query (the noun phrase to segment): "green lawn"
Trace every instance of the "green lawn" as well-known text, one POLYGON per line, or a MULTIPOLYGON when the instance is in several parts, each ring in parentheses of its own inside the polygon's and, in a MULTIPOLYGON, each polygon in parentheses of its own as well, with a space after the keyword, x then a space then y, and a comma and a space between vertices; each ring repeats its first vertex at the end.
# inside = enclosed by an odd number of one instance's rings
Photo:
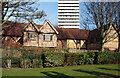
POLYGON ((110 65, 85 65, 75 66, 63 67, 47 68, 42 68, 26 69, 3 69, 2 75, 5 76, 41 76, 38 78, 45 77, 45 78, 48 77, 52 78, 54 77, 56 78, 57 75, 59 77, 62 76, 65 78, 69 78, 69 77, 71 78, 76 77, 80 78, 78 77, 88 77, 86 78, 91 77, 95 76, 93 77, 97 77, 99 76, 101 78, 100 76, 105 77, 107 76, 116 78, 116 77, 120 76, 120 69, 118 64, 112 64, 110 65))

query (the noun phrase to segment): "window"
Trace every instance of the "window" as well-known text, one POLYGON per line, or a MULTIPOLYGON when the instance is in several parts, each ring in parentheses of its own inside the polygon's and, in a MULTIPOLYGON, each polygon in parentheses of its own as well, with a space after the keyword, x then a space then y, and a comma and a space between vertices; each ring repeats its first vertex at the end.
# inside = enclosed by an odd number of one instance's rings
POLYGON ((54 36, 50 35, 50 41, 52 41, 53 37, 54 36))
POLYGON ((56 39, 56 35, 54 35, 54 39, 56 39))
POLYGON ((80 44, 80 40, 77 40, 77 44, 80 44))
POLYGON ((34 33, 28 33, 27 36, 28 39, 32 39, 35 40, 36 38, 36 34, 34 33))
POLYGON ((52 41, 53 39, 53 35, 43 35, 43 40, 46 41, 52 41))

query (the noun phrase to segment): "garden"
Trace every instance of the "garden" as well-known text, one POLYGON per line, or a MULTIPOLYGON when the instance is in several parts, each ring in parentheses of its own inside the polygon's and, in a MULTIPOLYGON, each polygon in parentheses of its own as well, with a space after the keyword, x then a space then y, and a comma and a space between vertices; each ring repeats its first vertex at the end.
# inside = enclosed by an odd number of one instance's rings
MULTIPOLYGON (((52 52, 50 53, 45 51, 45 50, 40 53, 35 53, 34 50, 28 50, 24 48, 19 49, 21 48, 15 50, 20 51, 22 52, 20 56, 16 57, 12 55, 7 56, 3 57, 2 58, 3 76, 7 76, 5 77, 12 76, 37 76, 50 77, 63 76, 68 77, 87 76, 104 76, 115 77, 115 78, 119 76, 120 69, 119 67, 120 61, 119 63, 120 57, 120 53, 118 52, 104 51, 106 52, 93 52, 91 51, 79 53, 60 52, 58 53, 52 52), (11 69, 8 69, 9 68, 11 69)), ((10 53, 13 54, 15 53, 10 53)), ((13 50, 12 52, 14 52, 13 50)))

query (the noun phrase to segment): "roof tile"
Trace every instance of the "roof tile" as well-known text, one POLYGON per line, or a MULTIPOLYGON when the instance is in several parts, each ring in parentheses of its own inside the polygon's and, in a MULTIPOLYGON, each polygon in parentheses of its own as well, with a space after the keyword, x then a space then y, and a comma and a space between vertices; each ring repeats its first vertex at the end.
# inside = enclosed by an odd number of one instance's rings
MULTIPOLYGON (((57 36, 58 39, 87 39, 89 34, 89 30, 80 29, 70 28, 61 28, 55 27, 55 28, 59 33, 57 36)), ((9 36, 7 35, 12 36, 22 36, 22 34, 23 28, 29 23, 21 23, 8 21, 5 23, 5 26, 7 26, 4 30, 3 36, 4 35, 6 35, 9 36)), ((36 25, 36 26, 39 30, 42 26, 43 25, 36 25)))

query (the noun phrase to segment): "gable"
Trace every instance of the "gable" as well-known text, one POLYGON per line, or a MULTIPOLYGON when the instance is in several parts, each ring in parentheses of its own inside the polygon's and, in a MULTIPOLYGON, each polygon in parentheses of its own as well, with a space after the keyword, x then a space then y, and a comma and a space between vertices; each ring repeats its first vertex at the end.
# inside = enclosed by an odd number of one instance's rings
POLYGON ((47 20, 40 29, 40 32, 45 33, 54 33, 58 34, 58 32, 48 20, 47 20))
POLYGON ((30 25, 26 25, 28 26, 24 29, 27 31, 36 31, 35 27, 33 26, 31 25, 33 24, 28 24, 30 25))
POLYGON ((33 22, 30 21, 29 24, 26 25, 24 29, 24 30, 29 31, 38 31, 38 29, 33 22))
POLYGON ((46 23, 41 30, 41 32, 46 33, 55 33, 55 32, 48 23, 46 23))
POLYGON ((117 32, 116 31, 112 25, 110 25, 110 28, 108 30, 108 36, 114 36, 112 35, 117 36, 117 32))

